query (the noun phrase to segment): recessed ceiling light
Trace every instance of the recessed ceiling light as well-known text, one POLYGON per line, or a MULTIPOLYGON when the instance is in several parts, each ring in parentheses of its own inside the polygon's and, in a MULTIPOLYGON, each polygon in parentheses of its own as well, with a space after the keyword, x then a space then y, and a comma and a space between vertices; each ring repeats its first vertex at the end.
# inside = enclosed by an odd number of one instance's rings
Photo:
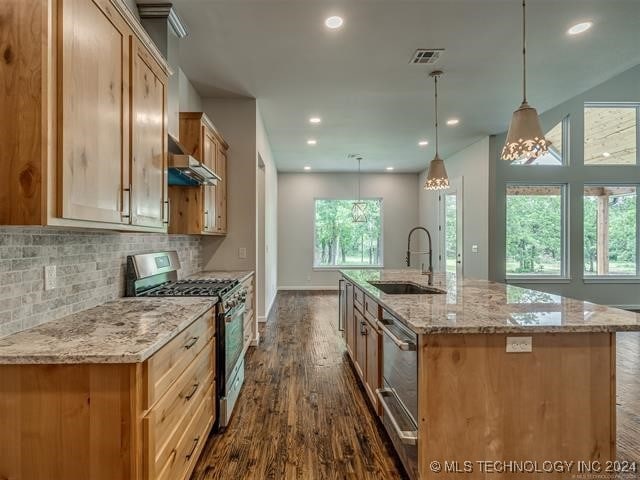
POLYGON ((330 16, 325 20, 325 24, 327 28, 334 29, 340 28, 343 25, 344 21, 342 17, 338 16, 330 16))
POLYGON ((310 166, 304 166, 304 170, 308 171, 312 169, 311 168, 310 166))
POLYGON ((612 155, 608 152, 603 152, 602 156, 606 158, 610 157, 612 155))
POLYGON ((446 124, 450 126, 454 126, 460 123, 459 119, 455 118, 450 118, 452 119, 447 120, 446 124))
POLYGON ((425 146, 426 146, 430 143, 426 140, 422 140, 418 142, 418 145, 422 147, 425 146))
POLYGON ((310 117, 309 119, 309 123, 314 124, 320 124, 322 120, 321 119, 320 117, 310 117))
POLYGON ((308 141, 307 139, 307 144, 310 145, 315 145, 317 144, 317 140, 313 139, 309 139, 308 141))
POLYGON ((389 171, 393 171, 394 169, 394 167, 392 166, 386 167, 386 170, 389 171))
POLYGON ((577 35, 585 32, 591 28, 593 24, 592 22, 588 21, 589 22, 584 22, 574 25, 567 30, 568 35, 577 35))

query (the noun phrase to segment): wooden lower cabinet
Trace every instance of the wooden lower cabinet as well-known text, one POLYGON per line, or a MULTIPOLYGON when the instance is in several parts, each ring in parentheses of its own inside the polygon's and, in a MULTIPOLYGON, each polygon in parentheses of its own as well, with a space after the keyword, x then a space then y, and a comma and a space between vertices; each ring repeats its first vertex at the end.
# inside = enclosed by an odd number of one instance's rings
POLYGON ((0 478, 26 480, 188 480, 215 420, 215 359, 214 318, 212 309, 143 363, 119 364, 0 365, 0 428, 4 439, 0 454, 0 478))
MULTIPOLYGON (((345 340, 347 344, 347 350, 373 407, 379 415, 380 408, 376 393, 377 389, 381 387, 382 381, 382 337, 376 322, 379 314, 379 307, 377 303, 367 296, 356 287, 346 289, 345 335, 345 340)), ((351 285, 348 280, 344 279, 347 285, 351 285)))
POLYGON ((256 307, 255 288, 255 277, 252 273, 249 278, 245 279, 242 284, 245 289, 247 294, 245 302, 244 331, 244 348, 246 349, 257 341, 256 307))

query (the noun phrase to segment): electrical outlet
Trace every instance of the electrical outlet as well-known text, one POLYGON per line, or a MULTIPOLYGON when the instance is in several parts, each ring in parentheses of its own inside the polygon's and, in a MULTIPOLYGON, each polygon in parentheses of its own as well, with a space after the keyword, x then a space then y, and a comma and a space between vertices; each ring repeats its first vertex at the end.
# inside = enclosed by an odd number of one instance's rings
POLYGON ((529 337, 506 337, 506 353, 528 353, 532 352, 532 337, 528 336, 529 337))
POLYGON ((247 257, 247 249, 243 247, 240 247, 238 253, 239 251, 238 256, 241 259, 246 259, 247 257))
POLYGON ((51 290, 56 288, 57 278, 57 273, 55 265, 49 265, 44 267, 44 290, 51 290))

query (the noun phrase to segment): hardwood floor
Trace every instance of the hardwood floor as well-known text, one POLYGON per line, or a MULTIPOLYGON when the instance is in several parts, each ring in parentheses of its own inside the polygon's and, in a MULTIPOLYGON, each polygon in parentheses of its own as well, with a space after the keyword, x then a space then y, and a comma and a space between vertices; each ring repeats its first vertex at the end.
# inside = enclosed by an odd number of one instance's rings
POLYGON ((619 459, 624 460, 640 462, 640 333, 635 332, 631 333, 618 333, 616 358, 617 362, 617 401, 618 405, 617 412, 617 451, 619 459))
MULTIPOLYGON (((268 323, 261 326, 261 345, 248 354, 246 366, 246 380, 230 426, 223 435, 211 435, 191 480, 231 479, 235 480, 256 479, 394 479, 405 478, 386 436, 374 418, 345 353, 344 342, 336 327, 337 311, 337 295, 333 293, 281 292, 268 323)), ((640 461, 640 333, 625 333, 617 335, 618 441, 618 459, 640 461)))
POLYGON ((337 294, 332 293, 284 292, 279 295, 268 323, 261 328, 261 343, 247 358, 245 383, 229 428, 223 435, 212 435, 192 476, 192 480, 297 479, 404 479, 385 433, 375 420, 365 401, 365 395, 346 356, 343 339, 337 329, 337 294))

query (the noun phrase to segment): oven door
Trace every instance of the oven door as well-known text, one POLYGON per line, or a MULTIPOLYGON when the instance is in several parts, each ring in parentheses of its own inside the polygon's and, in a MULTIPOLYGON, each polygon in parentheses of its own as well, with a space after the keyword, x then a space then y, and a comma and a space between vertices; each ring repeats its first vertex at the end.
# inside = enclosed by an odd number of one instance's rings
POLYGON ((225 378, 227 382, 233 381, 232 373, 241 356, 244 345, 244 323, 245 305, 242 303, 224 314, 224 331, 225 341, 224 345, 225 355, 225 378))

